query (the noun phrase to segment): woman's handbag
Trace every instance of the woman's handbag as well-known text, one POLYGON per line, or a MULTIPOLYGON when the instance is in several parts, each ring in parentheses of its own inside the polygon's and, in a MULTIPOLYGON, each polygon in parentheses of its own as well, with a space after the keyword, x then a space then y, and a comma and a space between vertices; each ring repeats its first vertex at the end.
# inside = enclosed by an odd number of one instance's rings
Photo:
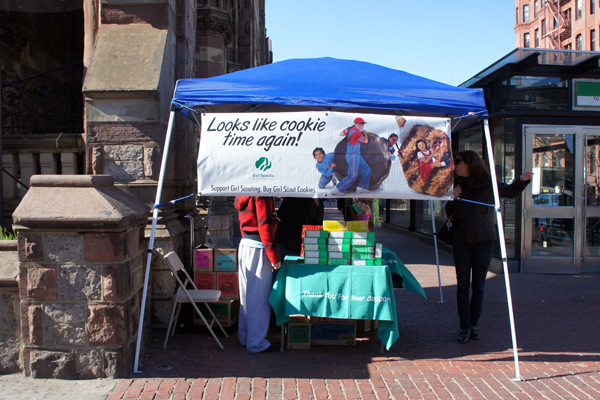
POLYGON ((453 215, 450 215, 446 221, 443 225, 435 234, 436 238, 450 245, 452 245, 453 241, 453 234, 451 230, 453 218, 453 215))

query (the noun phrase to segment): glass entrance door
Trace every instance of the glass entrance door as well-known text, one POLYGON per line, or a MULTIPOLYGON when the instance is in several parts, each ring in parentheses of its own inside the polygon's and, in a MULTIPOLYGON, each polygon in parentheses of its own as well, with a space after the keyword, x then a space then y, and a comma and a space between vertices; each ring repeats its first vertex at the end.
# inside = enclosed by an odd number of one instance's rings
POLYGON ((582 267, 582 271, 598 271, 600 268, 600 129, 596 128, 583 128, 584 141, 585 145, 585 161, 584 172, 585 178, 584 185, 584 202, 585 206, 583 214, 584 221, 582 267))
POLYGON ((535 172, 532 182, 525 191, 523 264, 523 273, 554 273, 577 274, 584 270, 593 270, 600 259, 600 207, 598 193, 600 178, 600 129, 594 128, 563 126, 524 126, 525 146, 525 169, 535 172))

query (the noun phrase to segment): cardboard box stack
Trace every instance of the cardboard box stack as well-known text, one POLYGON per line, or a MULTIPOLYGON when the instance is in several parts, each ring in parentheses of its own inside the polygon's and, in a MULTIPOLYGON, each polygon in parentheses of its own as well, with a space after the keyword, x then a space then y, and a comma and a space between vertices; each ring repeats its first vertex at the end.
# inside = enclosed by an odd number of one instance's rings
MULTIPOLYGON (((212 248, 205 245, 201 245, 194 249, 194 282, 199 289, 221 290, 221 297, 219 301, 214 303, 209 303, 209 305, 223 326, 232 326, 237 320, 239 305, 238 279, 237 264, 237 249, 231 248, 212 248)), ((194 315, 194 324, 203 324, 202 320, 196 315, 194 315)), ((203 310, 204 305, 199 304, 198 307, 203 310)), ((206 309, 206 313, 205 316, 210 315, 206 309)))
POLYGON ((366 221, 350 221, 345 225, 337 221, 324 221, 323 227, 319 226, 307 225, 303 226, 302 237, 303 241, 302 254, 305 264, 355 265, 381 265, 382 249, 382 243, 376 243, 375 232, 368 232, 366 221))

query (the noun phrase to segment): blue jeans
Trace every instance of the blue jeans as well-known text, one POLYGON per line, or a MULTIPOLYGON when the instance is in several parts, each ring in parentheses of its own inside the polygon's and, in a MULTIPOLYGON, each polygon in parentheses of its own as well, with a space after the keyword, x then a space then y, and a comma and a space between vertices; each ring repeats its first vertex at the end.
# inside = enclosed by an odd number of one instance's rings
POLYGON ((325 188, 333 179, 334 183, 334 186, 337 182, 337 180, 335 179, 333 174, 330 176, 321 175, 321 177, 318 185, 320 189, 325 189, 325 188))
POLYGON ((455 242, 453 244, 453 251, 457 281, 457 306, 460 322, 460 329, 468 329, 476 327, 482 311, 485 281, 493 253, 494 245, 494 241, 468 242, 455 242), (470 286, 472 291, 471 297, 469 300, 469 290, 470 286))
POLYGON ((338 183, 337 187, 341 192, 345 192, 356 180, 360 173, 360 178, 358 186, 368 190, 371 171, 370 167, 368 165, 360 155, 361 154, 351 153, 346 156, 346 160, 348 164, 348 176, 338 183))

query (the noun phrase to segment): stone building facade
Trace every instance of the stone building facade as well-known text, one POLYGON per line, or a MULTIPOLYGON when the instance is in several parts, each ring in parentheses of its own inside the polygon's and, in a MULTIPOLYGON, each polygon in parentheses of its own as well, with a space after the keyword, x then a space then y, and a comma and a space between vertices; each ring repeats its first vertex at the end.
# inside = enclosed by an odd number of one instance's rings
MULTIPOLYGON (((270 63, 265 24, 265 0, 66 0, 58 2, 31 0, 25 3, 0 1, 0 73, 2 81, 2 130, 3 168, 11 174, 3 174, 4 226, 11 226, 13 212, 28 191, 31 177, 40 174, 62 174, 109 175, 114 179, 114 185, 144 204, 152 206, 155 199, 170 109, 170 103, 176 81, 185 78, 204 78, 270 63), (49 104, 41 103, 24 110, 18 107, 27 93, 38 93, 62 100, 61 107, 52 110, 53 119, 43 118, 49 104), (63 33, 55 26, 65 26, 63 33)), ((203 239, 208 228, 214 236, 232 236, 233 228, 232 208, 226 198, 214 199, 209 227, 205 227, 204 210, 194 198, 161 208, 154 247, 161 255, 174 250, 187 262, 190 254, 190 215, 197 245, 203 239)), ((161 202, 186 196, 196 191, 196 154, 200 130, 182 115, 176 115, 161 202)), ((175 283, 160 257, 155 257, 152 265, 150 310, 154 327, 166 326, 175 283)), ((20 312, 22 332, 34 347, 36 313, 20 312)), ((21 310, 33 301, 28 293, 37 293, 33 284, 20 291, 21 310)), ((136 238, 146 247, 149 230, 146 226, 145 235, 136 238)), ((65 334, 86 324, 82 320, 79 326, 56 331, 65 334)), ((25 244, 19 239, 19 253, 25 244)), ((112 374, 104 371, 99 376, 112 374)))

